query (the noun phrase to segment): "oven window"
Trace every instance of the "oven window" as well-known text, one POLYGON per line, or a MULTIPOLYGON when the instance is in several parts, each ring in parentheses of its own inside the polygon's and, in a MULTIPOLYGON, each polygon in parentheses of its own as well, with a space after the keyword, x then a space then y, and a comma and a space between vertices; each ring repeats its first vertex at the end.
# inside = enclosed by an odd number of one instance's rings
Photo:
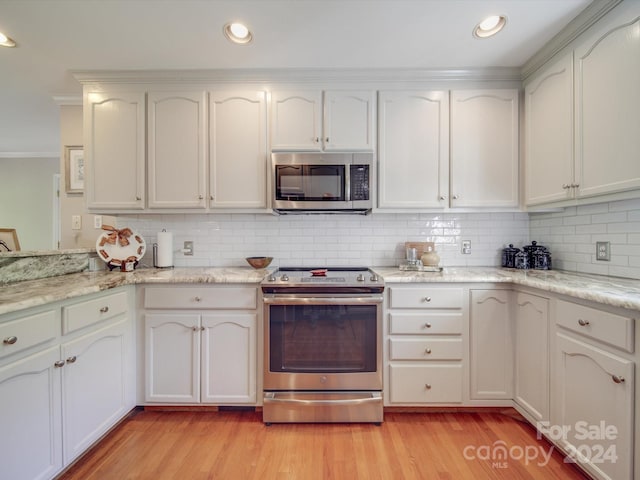
POLYGON ((270 372, 325 373, 375 372, 377 365, 376 359, 377 351, 377 307, 373 305, 271 305, 269 316, 269 352, 270 372))
POLYGON ((277 165, 275 171, 276 179, 276 199, 294 201, 345 201, 345 165, 277 165))

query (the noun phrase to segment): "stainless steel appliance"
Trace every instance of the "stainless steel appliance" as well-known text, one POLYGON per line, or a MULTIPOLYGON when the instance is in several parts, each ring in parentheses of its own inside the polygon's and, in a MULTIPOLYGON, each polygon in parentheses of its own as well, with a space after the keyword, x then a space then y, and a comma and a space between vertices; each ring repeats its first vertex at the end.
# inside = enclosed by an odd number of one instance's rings
POLYGON ((382 381, 382 306, 384 285, 377 275, 365 268, 353 269, 319 269, 305 269, 280 269, 262 282, 264 302, 264 389, 263 420, 266 424, 285 422, 367 422, 380 423, 383 419, 382 381))
POLYGON ((370 153, 276 153, 272 153, 273 191, 272 206, 274 211, 281 214, 290 213, 355 213, 366 214, 370 212, 373 204, 373 177, 374 155, 370 153))

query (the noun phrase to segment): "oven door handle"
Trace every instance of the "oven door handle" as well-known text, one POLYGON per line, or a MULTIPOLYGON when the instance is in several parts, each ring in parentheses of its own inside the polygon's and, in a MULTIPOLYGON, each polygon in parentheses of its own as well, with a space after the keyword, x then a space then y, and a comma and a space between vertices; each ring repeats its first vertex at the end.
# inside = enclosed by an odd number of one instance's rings
POLYGON ((264 396, 264 400, 269 403, 284 403, 308 406, 333 405, 364 405, 370 403, 377 403, 381 402, 381 392, 367 392, 362 398, 340 399, 333 399, 329 400, 313 399, 309 400, 288 396, 285 398, 278 398, 278 392, 265 392, 264 396))
POLYGON ((306 295, 302 296, 284 295, 264 295, 263 300, 265 304, 278 305, 350 305, 383 304, 383 295, 363 296, 320 296, 306 295))

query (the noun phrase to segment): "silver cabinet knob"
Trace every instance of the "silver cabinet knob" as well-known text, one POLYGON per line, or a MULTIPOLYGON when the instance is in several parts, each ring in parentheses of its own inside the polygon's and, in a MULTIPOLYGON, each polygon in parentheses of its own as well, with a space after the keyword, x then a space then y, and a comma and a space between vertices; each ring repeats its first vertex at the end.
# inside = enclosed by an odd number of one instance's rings
POLYGON ((431 384, 425 384, 425 389, 430 390, 432 388, 431 384))
POLYGON ((194 301, 197 302, 201 302, 202 298, 198 296, 196 296, 195 298, 194 296, 194 301))
POLYGON ((587 326, 591 323, 587 320, 579 319, 578 322, 579 325, 582 326, 587 326))
POLYGON ((439 197, 439 200, 443 201, 446 200, 446 196, 442 195, 439 197))
POLYGON ((100 313, 107 313, 109 311, 109 307, 107 306, 105 306, 99 309, 100 313))
POLYGON ((429 302, 431 302, 431 297, 427 297, 429 296, 425 297, 424 296, 423 301, 424 301, 428 303, 429 302))
POLYGON ((16 336, 12 336, 5 338, 3 341, 4 344, 8 345, 12 345, 16 343, 18 339, 16 336))
POLYGON ((214 195, 210 195, 210 200, 214 200, 214 195))
POLYGON ((431 326, 431 323, 426 323, 425 326, 427 328, 431 328, 432 324, 431 326))
POLYGON ((459 194, 458 196, 457 194, 453 196, 453 199, 459 199, 459 194))
POLYGON ((625 378, 617 375, 612 375, 612 378, 613 382, 618 384, 623 383, 625 382, 625 378))
POLYGON ((316 143, 319 143, 320 142, 320 138, 319 137, 315 137, 313 141, 316 143))
POLYGON ((432 352, 433 351, 429 348, 426 348, 425 351, 426 354, 431 354, 432 352))
POLYGON ((197 332, 195 331, 199 331, 199 327, 197 326, 192 326, 191 329, 192 327, 192 331, 197 332))
POLYGON ((74 355, 75 356, 71 356, 66 359, 66 363, 75 363, 77 359, 78 358, 74 355))
POLYGON ((205 329, 204 325, 203 327, 202 325, 200 328, 200 331, 204 331, 205 329))
POLYGON ((330 140, 329 137, 326 137, 325 139, 325 143, 329 143, 330 140))
POLYGON ((200 194, 198 197, 198 199, 202 200, 204 197, 204 196, 200 194))
POLYGON ((65 361, 63 360, 59 360, 54 363, 54 367, 59 368, 63 367, 65 365, 65 361))
POLYGON ((578 188, 580 185, 576 183, 577 184, 571 184, 570 186, 573 188, 578 188))
POLYGON ((136 201, 141 201, 142 200, 140 196, 136 196, 135 199, 136 197, 136 201))
POLYGON ((571 185, 567 184, 562 184, 562 188, 565 189, 567 189, 571 188, 571 185))

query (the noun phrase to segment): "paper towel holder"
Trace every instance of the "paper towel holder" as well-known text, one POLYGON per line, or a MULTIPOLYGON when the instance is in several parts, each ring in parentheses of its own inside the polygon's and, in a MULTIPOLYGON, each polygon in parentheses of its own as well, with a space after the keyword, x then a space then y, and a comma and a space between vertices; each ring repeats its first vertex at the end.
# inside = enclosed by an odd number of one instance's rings
MULTIPOLYGON (((165 266, 159 266, 157 265, 158 253, 158 243, 156 242, 157 243, 153 243, 152 248, 153 260, 153 264, 154 268, 160 268, 167 269, 174 268, 174 266, 173 265, 165 266)), ((166 232, 166 229, 163 229, 162 232, 166 232)))

